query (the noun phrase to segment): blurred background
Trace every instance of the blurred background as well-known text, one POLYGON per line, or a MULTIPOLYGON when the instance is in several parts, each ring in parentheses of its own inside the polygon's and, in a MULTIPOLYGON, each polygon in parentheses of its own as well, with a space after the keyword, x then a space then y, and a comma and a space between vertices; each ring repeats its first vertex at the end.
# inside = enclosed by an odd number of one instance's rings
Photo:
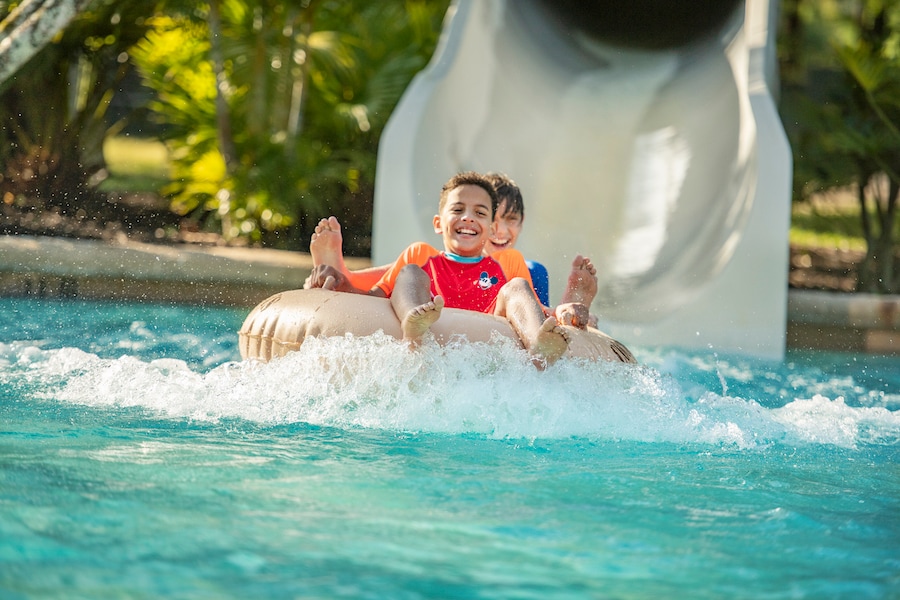
MULTIPOLYGON (((306 251, 313 227, 320 217, 335 214, 345 226, 345 252, 352 256, 369 256, 376 154, 383 127, 410 81, 429 61, 437 45, 450 0, 308 1, 291 3, 262 0, 214 0, 210 2, 111 0, 57 2, 79 9, 60 31, 32 49, 28 58, 0 81, 0 166, 0 233, 130 240, 155 243, 237 245, 306 251)), ((900 3, 892 0, 783 0, 778 31, 779 110, 793 150, 794 172, 789 286, 847 292, 900 293, 900 220, 897 215, 900 174, 900 3)), ((42 2, 0 2, 0 50, 42 2)))

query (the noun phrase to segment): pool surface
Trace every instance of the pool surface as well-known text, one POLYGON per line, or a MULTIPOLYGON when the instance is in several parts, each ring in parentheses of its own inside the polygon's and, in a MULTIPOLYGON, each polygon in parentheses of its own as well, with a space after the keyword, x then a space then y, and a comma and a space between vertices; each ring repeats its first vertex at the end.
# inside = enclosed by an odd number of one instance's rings
POLYGON ((0 299, 0 598, 23 598, 881 598, 900 597, 900 365, 897 357, 791 352, 783 363, 664 348, 632 347, 641 365, 561 363, 539 374, 512 345, 431 347, 412 353, 389 338, 311 340, 298 352, 268 364, 240 363, 236 336, 244 311, 189 307, 0 299))

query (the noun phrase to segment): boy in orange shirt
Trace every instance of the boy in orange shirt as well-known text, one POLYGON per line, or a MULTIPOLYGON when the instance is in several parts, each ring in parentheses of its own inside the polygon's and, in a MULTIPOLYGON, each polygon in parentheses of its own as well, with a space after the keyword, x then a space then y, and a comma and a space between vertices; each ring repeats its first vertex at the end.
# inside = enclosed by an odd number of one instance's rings
POLYGON ((480 173, 466 172, 454 176, 442 188, 438 214, 433 219, 434 231, 441 235, 444 243, 443 253, 422 242, 409 246, 370 291, 361 290, 353 286, 341 271, 325 264, 316 267, 310 278, 312 286, 389 298, 406 340, 416 346, 438 317, 445 306, 479 311, 506 318, 537 366, 541 368, 556 361, 568 348, 568 334, 553 316, 546 318, 532 286, 528 269, 521 254, 513 249, 500 251, 491 256, 484 256, 483 251, 489 236, 497 203, 497 195, 490 181, 480 173))

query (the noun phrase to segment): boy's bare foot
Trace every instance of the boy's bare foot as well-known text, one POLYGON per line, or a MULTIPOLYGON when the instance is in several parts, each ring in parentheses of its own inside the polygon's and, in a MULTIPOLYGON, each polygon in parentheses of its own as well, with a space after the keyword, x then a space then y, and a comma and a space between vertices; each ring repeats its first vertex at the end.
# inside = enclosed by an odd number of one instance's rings
POLYGON ((342 251, 342 238, 341 227, 336 217, 332 216, 326 219, 321 219, 315 228, 310 241, 310 252, 312 256, 314 266, 329 265, 347 275, 348 273, 344 261, 342 251))
POLYGON ((589 307, 593 301, 598 289, 598 285, 596 273, 596 269, 589 258, 577 254, 573 261, 572 267, 562 299, 562 304, 575 303, 581 303, 589 307))
POLYGON ((570 342, 569 333, 559 325, 556 317, 548 317, 543 323, 528 348, 534 363, 538 368, 542 369, 558 360, 567 350, 570 342))
POLYGON ((401 322, 401 328, 403 335, 403 339, 409 341, 413 346, 418 345, 422 337, 438 319, 444 306, 444 299, 438 295, 431 301, 415 307, 409 310, 401 322))

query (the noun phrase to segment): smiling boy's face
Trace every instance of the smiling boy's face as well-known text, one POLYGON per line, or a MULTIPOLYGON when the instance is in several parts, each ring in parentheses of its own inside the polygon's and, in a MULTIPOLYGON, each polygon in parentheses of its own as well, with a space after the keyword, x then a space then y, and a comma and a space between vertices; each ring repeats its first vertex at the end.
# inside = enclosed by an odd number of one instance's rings
POLYGON ((521 231, 523 223, 523 214, 510 211, 510 203, 503 199, 497 208, 493 224, 493 229, 485 248, 486 251, 489 255, 504 249, 514 248, 518 237, 521 231))
POLYGON ((487 191, 477 185, 465 184, 450 191, 439 214, 433 218, 434 231, 443 237, 444 251, 467 257, 480 256, 491 232, 492 219, 491 198, 487 191))

